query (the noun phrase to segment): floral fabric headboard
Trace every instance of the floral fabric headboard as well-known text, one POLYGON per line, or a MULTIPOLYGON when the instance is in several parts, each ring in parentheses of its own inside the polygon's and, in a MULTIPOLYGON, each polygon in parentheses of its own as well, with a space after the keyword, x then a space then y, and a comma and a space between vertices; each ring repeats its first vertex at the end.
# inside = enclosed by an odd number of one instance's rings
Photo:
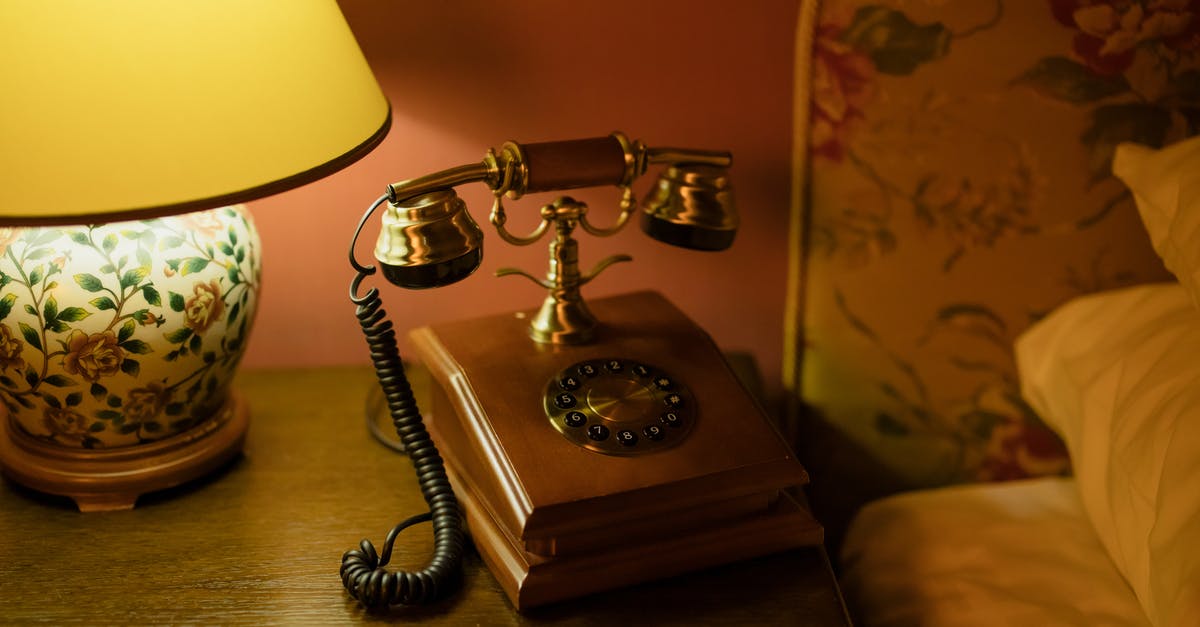
POLYGON ((894 490, 958 482, 1004 480, 1070 471, 1065 448, 1019 397, 1012 348, 1014 338, 1052 308, 1081 293, 1169 278, 1151 248, 1130 196, 1109 170, 1113 149, 1122 140, 1160 147, 1200 129, 1200 0, 829 0, 802 3, 797 52, 797 198, 788 385, 800 402, 799 444, 813 477, 812 498, 834 531, 863 501, 894 490))

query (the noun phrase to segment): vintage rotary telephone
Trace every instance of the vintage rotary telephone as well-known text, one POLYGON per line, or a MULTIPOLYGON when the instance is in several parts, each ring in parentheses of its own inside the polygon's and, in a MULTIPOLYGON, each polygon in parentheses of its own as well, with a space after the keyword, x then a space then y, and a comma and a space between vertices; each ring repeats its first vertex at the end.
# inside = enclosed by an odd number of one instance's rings
POLYGON ((351 595, 370 608, 432 602, 454 585, 464 546, 463 517, 485 562, 518 609, 820 541, 821 529, 792 494, 808 477, 757 404, 738 381, 707 334, 656 293, 644 292, 584 302, 579 289, 610 264, 631 259, 623 254, 606 258, 587 275, 580 273, 575 228, 600 237, 619 232, 636 210, 631 185, 650 165, 668 164, 643 204, 641 227, 651 237, 686 249, 721 250, 731 246, 737 226, 726 170, 732 158, 725 152, 649 147, 615 132, 607 137, 526 144, 508 142, 481 161, 395 184, 362 216, 354 241, 379 206, 387 204, 375 255, 388 282, 412 289, 438 287, 468 277, 480 264, 482 234, 453 187, 483 181, 495 194, 490 220, 507 243, 529 245, 553 230, 548 274, 543 280, 516 269, 501 269, 497 275, 523 275, 549 290, 540 309, 435 325, 412 332, 414 346, 437 382, 428 428, 418 411, 376 288, 359 296, 360 282, 377 270, 349 258, 357 273, 350 289, 396 432, 415 467, 429 511, 400 523, 389 533, 381 556, 367 539, 343 556, 341 579, 351 595), (602 229, 589 223, 586 205, 565 195, 541 208, 542 223, 527 237, 506 230, 505 197, 610 184, 622 189, 617 223, 602 229), (435 543, 431 564, 416 573, 385 571, 397 533, 424 520, 433 522, 435 543))

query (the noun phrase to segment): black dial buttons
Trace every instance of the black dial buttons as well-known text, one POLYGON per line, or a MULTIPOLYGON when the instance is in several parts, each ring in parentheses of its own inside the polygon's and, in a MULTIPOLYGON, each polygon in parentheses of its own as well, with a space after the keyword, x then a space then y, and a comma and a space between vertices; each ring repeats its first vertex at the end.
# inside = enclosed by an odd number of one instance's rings
POLYGON ((622 456, 647 454, 666 449, 682 442, 696 422, 697 404, 686 386, 665 371, 645 362, 610 357, 591 359, 569 364, 550 378, 546 386, 543 408, 553 428, 571 443, 594 452, 622 456))
POLYGON ((563 392, 565 393, 560 393, 555 396, 553 401, 556 406, 561 409, 569 409, 575 407, 577 403, 577 399, 572 394, 563 392))
POLYGON ((563 421, 568 427, 578 428, 584 426, 587 422, 587 417, 582 412, 576 411, 570 411, 564 416, 563 421))

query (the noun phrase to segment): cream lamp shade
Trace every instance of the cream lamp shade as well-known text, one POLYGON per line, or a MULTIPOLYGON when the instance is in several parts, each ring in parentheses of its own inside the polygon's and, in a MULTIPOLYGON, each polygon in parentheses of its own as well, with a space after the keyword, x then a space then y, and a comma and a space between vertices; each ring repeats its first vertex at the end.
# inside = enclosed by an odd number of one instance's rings
POLYGON ((226 205, 268 195, 315 180, 356 160, 379 143, 390 125, 390 108, 334 0, 213 0, 178 2, 155 0, 13 0, 0 4, 0 147, 0 224, 48 224, 148 217, 226 205))
POLYGON ((390 126, 390 108, 334 0, 3 0, 0 4, 0 326, 0 468, 9 478, 40 491, 68 496, 84 511, 131 508, 140 495, 178 485, 221 468, 240 451, 248 426, 248 408, 231 383, 250 334, 261 280, 261 250, 250 214, 236 204, 302 185, 349 165, 379 144, 390 126))

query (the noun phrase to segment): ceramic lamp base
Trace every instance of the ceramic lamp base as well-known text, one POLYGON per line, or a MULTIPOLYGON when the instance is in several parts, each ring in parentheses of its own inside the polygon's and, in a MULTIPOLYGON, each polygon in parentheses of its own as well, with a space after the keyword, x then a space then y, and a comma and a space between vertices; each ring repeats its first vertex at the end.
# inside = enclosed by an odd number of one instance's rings
POLYGON ((247 404, 238 393, 231 391, 225 405, 210 418, 183 433, 151 443, 112 449, 83 449, 63 447, 29 436, 8 417, 0 419, 0 464, 5 474, 13 480, 32 489, 71 498, 82 512, 112 511, 132 509, 140 495, 176 486, 205 475, 223 466, 241 451, 249 421, 247 404))

